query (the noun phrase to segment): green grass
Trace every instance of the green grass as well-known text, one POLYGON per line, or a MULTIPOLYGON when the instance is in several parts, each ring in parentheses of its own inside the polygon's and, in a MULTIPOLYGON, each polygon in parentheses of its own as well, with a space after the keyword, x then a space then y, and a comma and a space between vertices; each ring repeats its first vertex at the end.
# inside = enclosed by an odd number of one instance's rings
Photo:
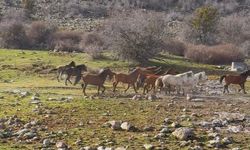
MULTIPOLYGON (((148 132, 136 132, 114 131, 108 128, 101 128, 106 121, 113 120, 119 120, 128 121, 141 129, 145 126, 151 125, 155 127, 159 130, 164 118, 168 117, 172 120, 176 120, 176 117, 187 113, 181 111, 184 107, 190 109, 189 115, 193 112, 204 114, 211 111, 221 111, 221 106, 219 101, 208 103, 204 107, 193 109, 192 104, 186 103, 184 99, 177 101, 174 107, 167 106, 172 100, 168 97, 153 102, 144 100, 138 101, 129 100, 133 94, 133 90, 129 90, 127 94, 123 93, 123 85, 120 85, 118 94, 113 95, 111 91, 111 82, 106 82, 107 90, 104 96, 97 97, 93 100, 83 97, 81 89, 79 85, 75 87, 70 85, 66 87, 63 82, 58 83, 53 73, 47 74, 39 74, 34 71, 40 67, 35 67, 36 65, 50 69, 60 65, 66 64, 73 60, 78 64, 84 63, 90 68, 96 68, 109 67, 113 70, 121 72, 127 72, 129 66, 135 66, 136 64, 113 60, 111 54, 105 52, 105 59, 97 60, 90 60, 85 53, 59 55, 51 54, 45 51, 0 50, 0 95, 6 97, 0 101, 0 117, 16 115, 26 122, 31 119, 37 119, 43 122, 48 128, 47 132, 40 132, 41 140, 27 144, 17 143, 13 140, 0 140, 0 149, 19 149, 38 149, 41 145, 42 139, 48 137, 47 133, 51 132, 66 131, 67 134, 53 138, 55 141, 64 139, 74 149, 78 149, 74 143, 79 137, 83 137, 83 144, 86 146, 98 144, 102 144, 106 146, 116 147, 129 145, 129 149, 143 149, 143 144, 150 143, 159 146, 160 142, 152 138, 158 133, 158 131, 148 132), (20 98, 16 95, 7 93, 6 90, 12 90, 19 89, 35 93, 39 93, 43 104, 42 109, 44 112, 50 110, 56 113, 46 117, 46 114, 42 115, 33 112, 35 105, 29 104, 31 96, 20 98), (72 102, 64 103, 56 101, 48 101, 48 97, 55 98, 67 97, 71 96, 74 98, 72 102), (79 122, 83 122, 83 127, 78 127, 79 122), (112 140, 114 144, 108 144, 107 140, 112 140), (110 116, 103 115, 106 113, 110 114, 110 116)), ((216 72, 215 66, 195 63, 181 57, 169 55, 163 55, 151 60, 148 65, 159 65, 166 68, 173 67, 181 72, 187 70, 196 70, 194 71, 204 70, 212 72, 216 72)), ((178 141, 170 135, 166 140, 164 146, 170 149, 179 149, 178 141)), ((241 138, 244 143, 238 143, 243 148, 247 148, 246 143, 249 143, 249 136, 245 135, 245 137, 234 135, 237 140, 241 138)), ((86 91, 88 95, 92 95, 96 93, 96 88, 93 86, 89 86, 86 91)), ((200 133, 200 143, 204 140, 205 132, 197 130, 196 132, 200 133)), ((182 126, 186 126, 191 123, 187 121, 181 121, 182 126)), ((247 106, 243 106, 244 113, 249 113, 247 106)), ((210 116, 204 115, 202 119, 209 119, 210 116)), ((246 84, 250 89, 250 83, 246 84)), ((187 146, 182 149, 188 149, 187 146)), ((230 109, 225 107, 224 109, 230 109)))

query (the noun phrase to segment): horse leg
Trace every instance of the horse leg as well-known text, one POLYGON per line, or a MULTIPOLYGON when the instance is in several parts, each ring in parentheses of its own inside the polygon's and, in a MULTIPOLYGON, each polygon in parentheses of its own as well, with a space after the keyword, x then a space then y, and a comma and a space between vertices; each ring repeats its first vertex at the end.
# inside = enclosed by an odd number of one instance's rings
POLYGON ((104 93, 106 89, 104 86, 105 85, 100 86, 103 88, 102 93, 104 93))
POLYGON ((124 92, 128 92, 126 91, 130 88, 130 84, 128 84, 128 85, 124 92))
POLYGON ((228 90, 229 84, 228 86, 226 83, 225 88, 227 92, 228 94, 229 92, 229 88, 228 90))
POLYGON ((243 84, 245 83, 241 84, 241 88, 242 88, 244 94, 246 94, 245 88, 245 84, 243 84))
POLYGON ((134 82, 132 85, 134 89, 135 93, 137 93, 137 92, 134 82))
POLYGON ((226 89, 227 85, 224 85, 223 91, 223 95, 226 91, 226 89))
POLYGON ((113 82, 113 91, 114 93, 118 84, 118 82, 113 82))
POLYGON ((98 88, 97 93, 99 96, 100 87, 99 85, 98 88))
POLYGON ((87 85, 88 84, 83 84, 85 83, 81 84, 83 90, 84 96, 86 96, 86 92, 85 92, 87 85))
POLYGON ((80 81, 81 77, 81 75, 77 75, 75 80, 74 85, 75 85, 80 81))

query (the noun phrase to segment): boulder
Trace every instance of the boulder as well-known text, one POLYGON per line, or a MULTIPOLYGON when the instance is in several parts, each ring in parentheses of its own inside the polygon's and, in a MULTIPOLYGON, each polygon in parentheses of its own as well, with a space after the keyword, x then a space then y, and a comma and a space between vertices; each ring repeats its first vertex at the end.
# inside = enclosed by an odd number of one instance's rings
POLYGON ((191 128, 181 127, 183 128, 177 128, 172 134, 172 135, 181 140, 188 140, 193 139, 194 135, 193 129, 191 128))

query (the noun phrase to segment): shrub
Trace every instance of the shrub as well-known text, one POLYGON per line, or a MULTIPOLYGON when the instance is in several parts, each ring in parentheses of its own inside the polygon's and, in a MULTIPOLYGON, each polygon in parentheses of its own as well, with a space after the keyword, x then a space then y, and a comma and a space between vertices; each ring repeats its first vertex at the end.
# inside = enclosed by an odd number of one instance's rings
POLYGON ((21 0, 21 2, 23 6, 23 8, 24 8, 30 12, 32 12, 34 7, 34 0, 21 0))
POLYGON ((231 44, 222 44, 224 45, 211 46, 197 45, 199 46, 191 45, 189 46, 187 52, 185 53, 185 57, 190 59, 196 62, 202 63, 213 64, 225 64, 230 63, 233 61, 244 61, 244 54, 235 46, 231 44))
POLYGON ((184 55, 186 51, 186 45, 182 42, 175 40, 169 40, 171 41, 167 41, 166 44, 165 48, 167 52, 169 52, 171 54, 179 56, 184 56, 184 55))
POLYGON ((92 58, 90 59, 99 59, 103 58, 102 51, 103 51, 102 47, 101 47, 97 45, 90 45, 85 48, 85 52, 92 58))
POLYGON ((66 51, 70 52, 77 51, 81 51, 80 46, 79 46, 81 39, 82 41, 81 33, 77 32, 63 31, 59 31, 55 33, 53 37, 52 48, 53 46, 54 50, 61 51, 66 51))
POLYGON ((6 23, 2 23, 0 28, 1 46, 1 47, 5 48, 20 49, 28 48, 29 46, 28 39, 26 35, 25 28, 23 24, 16 22, 4 22, 6 23))
POLYGON ((121 16, 116 16, 106 24, 106 29, 104 33, 106 35, 105 39, 111 45, 113 50, 117 50, 115 52, 118 58, 125 60, 138 61, 136 62, 145 63, 151 58, 158 54, 159 51, 162 50, 163 45, 163 41, 162 39, 165 33, 167 27, 166 22, 161 18, 165 18, 161 14, 155 13, 147 13, 139 11, 126 14, 121 14, 121 16))
POLYGON ((56 27, 54 26, 50 26, 44 22, 32 22, 32 23, 29 28, 27 32, 27 36, 28 36, 30 42, 33 49, 48 49, 51 43, 52 37, 53 39, 53 35, 56 31, 56 27))
POLYGON ((193 18, 191 20, 191 27, 195 30, 198 35, 199 42, 203 44, 207 44, 208 38, 211 33, 215 33, 216 29, 216 25, 217 25, 219 19, 219 15, 216 8, 209 6, 204 6, 195 10, 193 18))

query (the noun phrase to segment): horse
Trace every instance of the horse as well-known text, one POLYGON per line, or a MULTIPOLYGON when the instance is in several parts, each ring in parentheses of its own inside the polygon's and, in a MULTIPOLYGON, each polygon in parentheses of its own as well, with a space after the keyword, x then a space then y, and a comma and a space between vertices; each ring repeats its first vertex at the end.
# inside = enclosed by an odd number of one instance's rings
POLYGON ((94 85, 98 86, 98 90, 97 94, 99 95, 100 88, 103 88, 102 93, 104 93, 106 88, 105 89, 104 83, 108 75, 111 80, 115 74, 116 73, 114 73, 108 68, 105 69, 103 69, 97 74, 89 74, 89 73, 85 75, 82 76, 83 83, 81 84, 83 91, 83 92, 86 97, 86 93, 85 91, 88 84, 94 85))
POLYGON ((72 61, 68 64, 63 66, 59 66, 55 69, 50 70, 52 71, 57 70, 57 79, 59 83, 61 79, 62 81, 62 74, 64 74, 66 69, 73 67, 77 66, 75 65, 77 64, 73 61, 72 61))
POLYGON ((245 83, 247 79, 247 78, 250 74, 250 70, 246 70, 248 71, 245 71, 241 73, 239 74, 241 75, 223 75, 221 76, 219 82, 220 80, 221 85, 224 78, 225 79, 225 83, 223 91, 224 94, 227 90, 227 93, 229 93, 228 86, 231 84, 236 84, 240 85, 241 89, 239 89, 239 93, 242 89, 243 91, 243 93, 246 94, 245 87, 245 83))
POLYGON ((66 85, 67 85, 67 81, 69 81, 72 85, 72 82, 70 80, 71 76, 76 76, 76 77, 75 81, 73 85, 75 85, 80 81, 82 74, 82 72, 87 71, 87 69, 86 65, 82 64, 81 65, 77 65, 77 66, 65 69, 65 71, 64 71, 66 75, 65 84, 66 85))
POLYGON ((175 75, 179 73, 175 70, 176 69, 170 68, 166 71, 162 72, 162 70, 159 71, 153 74, 152 73, 150 74, 140 74, 138 78, 136 83, 137 87, 138 90, 141 86, 142 87, 144 88, 144 92, 145 90, 149 91, 153 88, 155 91, 155 82, 157 78, 163 75, 167 75, 168 74, 175 75), (150 85, 152 88, 149 90, 150 85), (146 83, 146 85, 143 84, 146 83))
POLYGON ((151 75, 149 74, 147 75, 146 76, 146 77, 144 81, 143 92, 144 95, 146 91, 147 93, 151 90, 153 89, 155 93, 155 84, 156 80, 161 76, 152 74, 151 75), (151 85, 151 89, 149 89, 150 87, 151 85))
POLYGON ((125 92, 129 89, 132 84, 133 87, 136 94, 137 92, 135 84, 140 73, 141 74, 145 72, 139 68, 134 69, 131 73, 127 74, 121 73, 115 74, 113 80, 114 78, 113 83, 113 91, 114 93, 119 82, 125 83, 129 85, 128 86, 125 90, 125 92))
POLYGON ((184 89, 189 82, 190 82, 190 78, 193 78, 194 75, 192 71, 189 71, 181 74, 173 75, 165 75, 158 78, 156 82, 156 84, 158 87, 160 83, 158 82, 162 82, 162 88, 167 88, 168 86, 169 92, 170 95, 170 90, 171 86, 175 86, 177 88, 177 92, 178 94, 181 88, 183 89, 183 95, 185 95, 185 89, 184 89))

